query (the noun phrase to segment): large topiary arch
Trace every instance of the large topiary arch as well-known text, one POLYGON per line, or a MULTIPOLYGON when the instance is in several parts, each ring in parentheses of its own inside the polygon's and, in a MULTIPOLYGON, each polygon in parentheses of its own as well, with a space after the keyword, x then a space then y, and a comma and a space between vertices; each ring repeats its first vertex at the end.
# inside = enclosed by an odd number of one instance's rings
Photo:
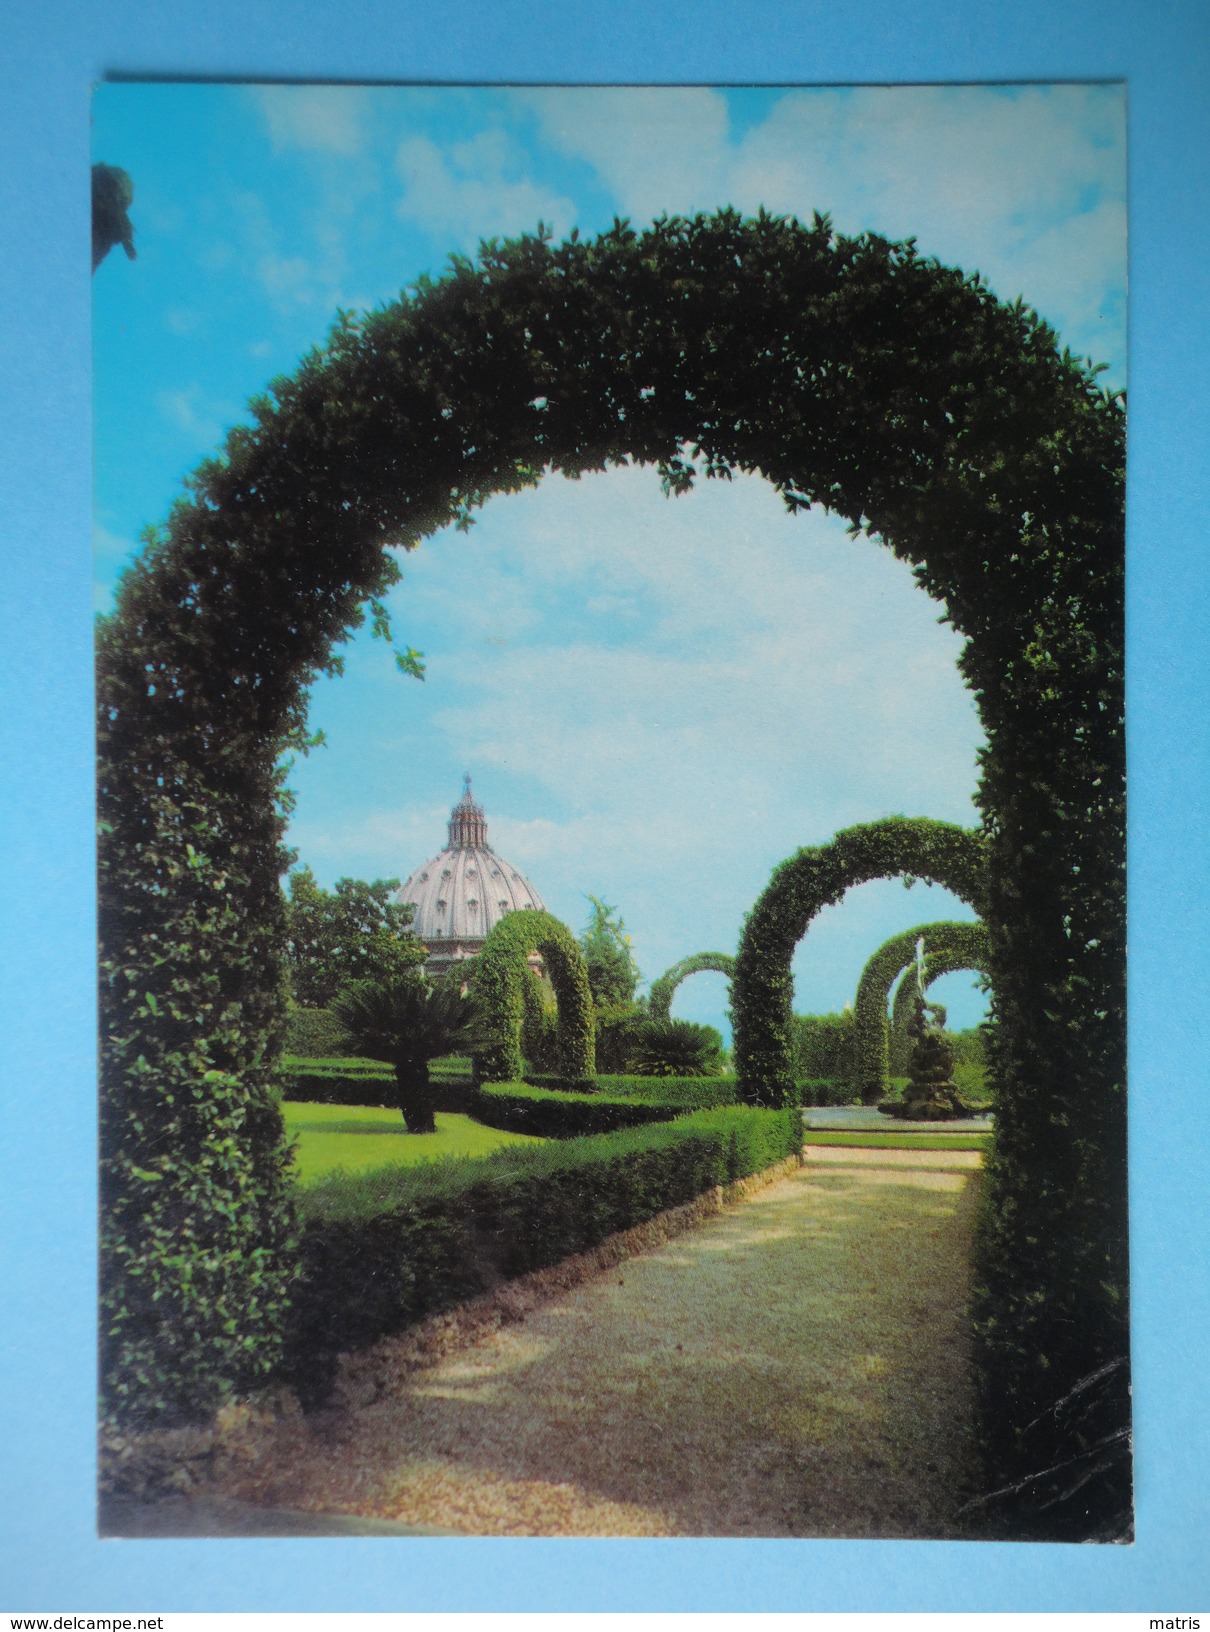
POLYGON ((922 941, 924 956, 947 948, 968 958, 977 957, 987 964, 987 931, 981 923, 949 921, 921 925, 888 939, 869 959, 860 977, 854 1003, 854 1068, 856 1084, 863 1103, 875 1103, 890 1092, 890 1080, 887 1008, 891 988, 904 969, 915 961, 918 942, 922 941))
POLYGON ((789 1105, 795 1101, 791 1042, 794 951, 821 907, 839 901, 849 889, 861 883, 904 875, 941 885, 978 910, 985 896, 987 853, 981 834, 932 819, 898 816, 844 830, 826 845, 805 848, 775 869, 771 881, 745 921, 731 991, 738 1098, 769 1106, 789 1105))
POLYGON ((541 955, 558 1003, 559 1072, 573 1082, 594 1078, 594 1024, 592 999, 585 960, 575 937, 565 925, 546 911, 523 910, 506 914, 491 930, 475 963, 471 987, 482 1016, 485 1036, 475 1055, 476 1079, 485 1082, 518 1081, 524 1072, 521 1043, 527 993, 531 978, 528 957, 535 952, 541 955))
POLYGON ((652 984, 649 998, 651 1013, 656 1018, 669 1019, 671 1002, 678 986, 691 975, 700 972, 717 972, 726 975, 729 981, 734 971, 734 956, 717 952, 702 952, 683 959, 672 966, 652 984))
POLYGON ((578 473, 629 459, 657 464, 670 490, 733 469, 763 473, 792 509, 820 503, 891 547, 967 640, 959 668, 976 696, 987 741, 978 793, 988 848, 986 909, 999 1018, 993 1065, 1000 1113, 975 1308, 988 1428, 1010 1460, 1018 1427, 1126 1347, 1122 645, 1124 410, 1026 307, 1001 305, 981 282, 875 237, 839 238, 828 226, 726 212, 557 245, 533 237, 491 246, 381 311, 341 318, 327 342, 253 404, 253 415, 197 473, 124 582, 98 641, 104 1390, 120 1412, 194 1414, 276 1364, 292 1278, 290 1188, 273 1080, 283 1021, 280 981, 281 751, 301 739, 308 686, 371 600, 398 576, 390 553, 551 470, 578 473))
MULTIPOLYGON (((917 988, 915 969, 906 969, 894 990, 889 1021, 889 1051, 892 1071, 899 1074, 905 1073, 911 1046, 909 1030, 917 988)), ((973 970, 987 979, 988 973, 985 948, 982 953, 936 951, 925 956, 922 982, 926 993, 934 981, 949 973, 973 970)))

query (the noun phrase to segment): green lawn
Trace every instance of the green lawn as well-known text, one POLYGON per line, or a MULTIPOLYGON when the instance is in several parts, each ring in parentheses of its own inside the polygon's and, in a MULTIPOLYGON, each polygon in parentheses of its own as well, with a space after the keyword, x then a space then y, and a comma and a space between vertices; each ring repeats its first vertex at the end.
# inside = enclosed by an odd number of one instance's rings
POLYGON ((437 1133, 429 1135, 408 1134, 398 1111, 374 1107, 351 1107, 286 1101, 283 1105, 287 1133, 296 1138, 295 1173, 300 1185, 307 1186, 335 1171, 355 1172, 395 1165, 409 1165, 452 1158, 485 1157, 503 1146, 543 1144, 541 1139, 489 1128, 461 1115, 437 1112, 437 1133))
POLYGON ((805 1129, 804 1144, 809 1145, 885 1149, 988 1150, 992 1136, 988 1133, 944 1133, 836 1131, 805 1129))

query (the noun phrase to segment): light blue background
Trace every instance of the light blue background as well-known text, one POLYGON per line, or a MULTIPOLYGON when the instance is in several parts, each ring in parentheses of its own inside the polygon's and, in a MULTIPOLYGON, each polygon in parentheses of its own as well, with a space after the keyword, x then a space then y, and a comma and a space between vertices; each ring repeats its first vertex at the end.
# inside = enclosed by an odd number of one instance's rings
POLYGON ((150 1612, 195 1609, 812 1609, 1197 1611, 1206 1607, 1209 1498, 1205 1057, 1207 704, 1202 633, 1207 582, 1207 208, 1210 203, 1210 15, 1201 0, 1150 3, 930 0, 896 8, 872 1, 587 5, 353 0, 340 6, 217 0, 184 10, 151 0, 97 7, 63 1, 10 8, 0 28, 0 282, 1 566, 4 670, 2 830, 4 1121, 3 1457, 0 1606, 22 1609, 150 1612), (88 207, 88 88, 106 73, 265 78, 798 82, 1125 77, 1129 82, 1131 162, 1131 478, 1130 497, 1132 1141, 1138 1541, 1131 1549, 894 1543, 392 1541, 97 1542, 93 1520, 94 1116, 88 207))

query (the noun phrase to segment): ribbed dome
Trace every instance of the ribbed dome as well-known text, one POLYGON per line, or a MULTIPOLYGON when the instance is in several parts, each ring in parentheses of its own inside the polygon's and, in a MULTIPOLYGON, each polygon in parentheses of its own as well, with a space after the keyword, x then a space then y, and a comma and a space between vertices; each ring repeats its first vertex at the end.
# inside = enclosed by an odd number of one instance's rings
POLYGON ((485 813, 472 796, 470 776, 466 775, 463 796, 451 811, 447 848, 418 868, 398 891, 396 900, 415 907, 411 931, 429 946, 434 966, 471 956, 480 949, 490 930, 506 913, 516 910, 544 910, 543 902, 526 878, 488 846, 485 813))

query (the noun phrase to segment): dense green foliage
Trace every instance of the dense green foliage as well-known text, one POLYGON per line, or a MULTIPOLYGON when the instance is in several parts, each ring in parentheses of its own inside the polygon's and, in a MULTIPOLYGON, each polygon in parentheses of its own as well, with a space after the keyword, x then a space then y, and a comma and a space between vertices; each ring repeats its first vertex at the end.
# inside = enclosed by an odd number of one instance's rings
POLYGON ((390 1064, 380 1061, 364 1061, 340 1058, 314 1059, 286 1056, 281 1064, 282 1101, 348 1106, 392 1106, 398 1109, 398 1094, 394 1069, 390 1064))
POLYGON ((733 1076, 675 1078, 625 1074, 599 1074, 592 1084, 572 1082, 556 1075, 531 1073, 524 1079, 528 1085, 580 1095, 598 1093, 642 1101, 696 1108, 707 1102, 699 1097, 704 1092, 715 1096, 708 1103, 732 1103, 735 1098, 735 1080, 733 1076))
POLYGON ((919 925, 890 938, 868 959, 859 981, 854 1006, 854 1072, 859 1095, 864 1103, 872 1104, 888 1095, 890 1083, 889 1036, 887 1009, 892 985, 909 965, 915 965, 918 945, 922 942, 924 957, 942 951, 954 952, 984 968, 987 960, 987 931, 980 922, 949 921, 919 925))
POLYGON ((625 1007, 632 1003, 640 974, 625 927, 615 908, 590 895, 592 911, 589 923, 579 939, 594 1003, 598 1011, 625 1007))
MULTIPOLYGON (((575 474, 630 459, 657 466, 671 492, 700 472, 761 471, 793 510, 818 503, 887 543, 966 640, 960 663, 987 736, 977 797, 986 841, 984 901, 997 1022, 991 1046, 999 1115, 974 1300, 985 1434, 1002 1477, 1041 1453, 1023 1431, 1086 1375, 1126 1354, 1123 675, 1122 670, 1124 411, 1030 310, 999 303, 978 277, 940 267, 910 245, 726 211, 552 246, 540 237, 493 244, 379 311, 343 315, 327 341, 251 407, 128 572, 98 636, 104 1389, 115 1410, 200 1409, 274 1365, 292 1276, 288 1165, 272 1088, 283 1023, 282 752, 301 743, 309 682, 338 665, 333 649, 399 575, 391 552, 554 470, 575 474)), ((813 865, 790 862, 783 890, 753 911, 732 988, 747 1093, 775 1100, 787 1095, 789 987, 782 952, 803 930, 784 909, 813 865)), ((806 894, 829 898, 822 876, 806 894)))
POLYGON ((654 982, 651 987, 649 1000, 652 1015, 657 1018, 667 1019, 670 1014, 670 1006, 677 987, 692 974, 706 971, 723 973, 730 979, 734 970, 734 958, 727 954, 716 952, 703 952, 688 957, 675 964, 654 982))
POLYGON ((722 1037, 715 1027, 669 1018, 658 1019, 653 1016, 636 1028, 626 1065, 626 1071, 632 1075, 666 1077, 706 1077, 719 1073, 725 1064, 722 1037))
POLYGON ((707 1104, 731 1103, 735 1098, 735 1080, 734 1076, 696 1077, 682 1079, 615 1074, 597 1076, 597 1091, 682 1108, 698 1108, 707 1104), (703 1095, 713 1096, 707 1100, 703 1095))
POLYGON ((797 1102, 806 1107, 832 1107, 849 1106, 857 1103, 857 1096, 850 1080, 843 1078, 818 1078, 804 1077, 795 1079, 795 1093, 797 1102))
POLYGON ((526 959, 535 951, 542 956, 557 1002, 557 1030, 560 1073, 572 1080, 591 1080, 594 1072, 593 1009, 584 958, 569 929, 547 912, 527 911, 508 913, 492 928, 477 959, 470 986, 482 1020, 481 1040, 475 1050, 476 1076, 480 1082, 517 1081, 523 1076, 522 1033, 527 999, 534 1002, 533 977, 526 959))
POLYGON ((546 1137, 565 1138, 671 1119, 684 1113, 734 1103, 735 1085, 734 1078, 628 1079, 645 1083, 647 1092, 624 1092, 606 1089, 587 1094, 520 1083, 483 1085, 469 1104, 470 1113, 489 1126, 546 1137))
POLYGON ((505 1151, 481 1161, 393 1167, 322 1181, 302 1193, 304 1277, 296 1304, 293 1348, 297 1382, 307 1397, 321 1396, 337 1351, 360 1347, 508 1279, 557 1262, 718 1186, 749 1176, 797 1153, 802 1141, 797 1115, 728 1106, 641 1128, 505 1151))
POLYGON ((595 1058, 597 1075, 625 1073, 651 1014, 643 998, 632 1003, 595 1012, 595 1058))
POLYGON ((626 1070, 639 1033, 650 1013, 645 999, 634 997, 641 976, 623 920, 616 910, 594 896, 589 896, 593 914, 580 939, 593 997, 595 1029, 594 1059, 596 1072, 626 1070))
POLYGON ((424 970, 427 954, 422 942, 398 939, 388 931, 378 931, 370 940, 368 963, 374 973, 347 983, 333 999, 333 1011, 359 1050, 368 1056, 386 1061, 393 1068, 397 1105, 410 1134, 436 1132, 434 1096, 428 1062, 475 1043, 480 1035, 476 1005, 457 979, 432 980, 424 970))
POLYGON ((818 1015, 793 1015, 791 1027, 791 1049, 793 1074, 796 1081, 828 1081, 847 1091, 849 1100, 856 1096, 853 1087, 853 1013, 850 1008, 841 1012, 818 1015))
POLYGON ((285 1053, 307 1058, 334 1058, 350 1054, 353 1049, 352 1041, 347 1031, 328 1008, 304 1008, 291 1005, 287 1011, 284 1044, 285 1053))
POLYGON ((982 836, 940 821, 899 816, 847 829, 825 845, 806 848, 779 866, 744 924, 732 988, 736 1066, 741 1100, 772 1105, 791 1103, 794 1091, 791 961, 798 943, 821 907, 839 901, 849 888, 869 880, 905 875, 940 884, 976 906, 985 885, 986 853, 982 836))
POLYGON ((327 1008, 345 984, 374 975, 374 937, 383 933, 399 938, 405 934, 415 909, 394 900, 399 879, 378 880, 371 883, 351 878, 338 879, 334 892, 319 887, 310 868, 302 867, 290 872, 286 905, 287 963, 291 993, 296 1003, 305 1008, 327 1008))

